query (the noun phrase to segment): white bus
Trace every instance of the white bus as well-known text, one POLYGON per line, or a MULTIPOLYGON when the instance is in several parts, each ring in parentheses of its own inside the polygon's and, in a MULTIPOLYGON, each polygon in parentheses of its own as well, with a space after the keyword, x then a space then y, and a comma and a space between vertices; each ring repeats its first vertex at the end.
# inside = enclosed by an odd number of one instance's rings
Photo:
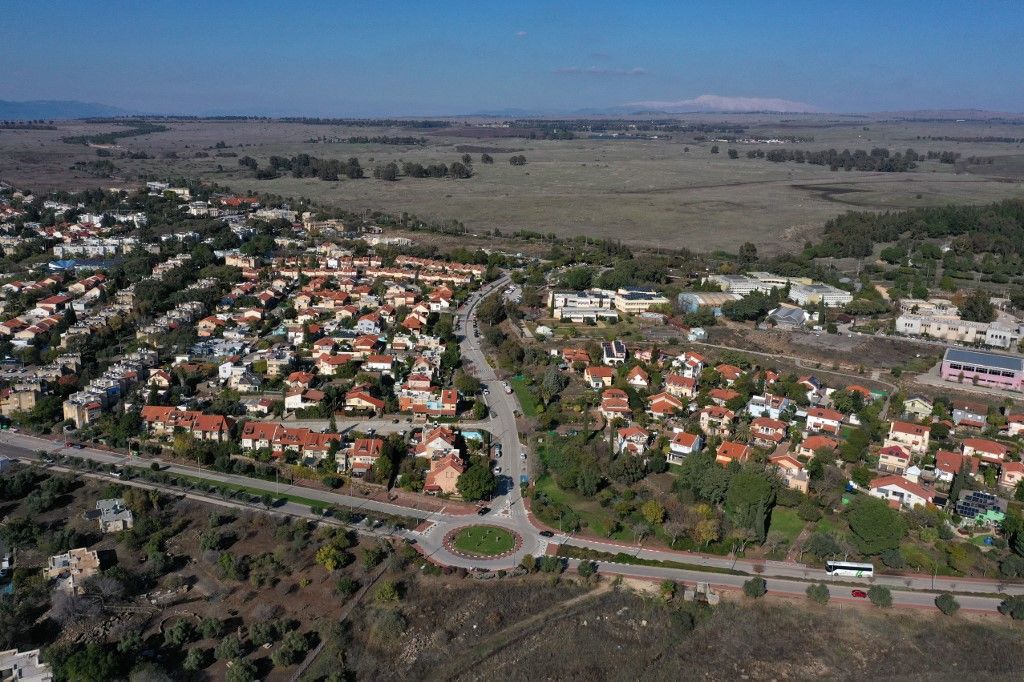
POLYGON ((832 576, 862 577, 867 578, 873 577, 873 564, 867 563, 859 563, 840 561, 826 561, 826 571, 827 575, 832 576))

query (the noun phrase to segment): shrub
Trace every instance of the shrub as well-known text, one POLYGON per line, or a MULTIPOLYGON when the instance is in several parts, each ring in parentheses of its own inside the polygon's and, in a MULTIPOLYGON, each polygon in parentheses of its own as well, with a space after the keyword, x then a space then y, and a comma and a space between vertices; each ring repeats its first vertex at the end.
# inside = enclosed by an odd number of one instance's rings
POLYGON ((743 591, 746 596, 753 598, 759 598, 765 595, 767 592, 766 582, 764 578, 757 576, 743 583, 743 591))
POLYGON ((341 577, 336 586, 336 591, 342 598, 346 599, 352 596, 360 587, 359 582, 349 577, 341 577))
POLYGON ((952 594, 948 593, 944 593, 935 598, 935 604, 939 610, 946 615, 950 616, 955 614, 960 609, 960 605, 952 594))
POLYGON ((819 604, 827 604, 830 598, 829 588, 826 584, 822 583, 809 585, 806 590, 806 594, 809 599, 819 604))
POLYGON ((397 585, 391 581, 382 581, 374 592, 374 597, 377 602, 382 603, 388 603, 397 602, 400 598, 400 594, 397 585))
POLYGON ((1018 595, 1008 597, 1001 602, 998 608, 999 612, 1004 615, 1008 615, 1015 620, 1024 620, 1024 596, 1018 595))
POLYGON ((902 552, 898 549, 887 549, 881 553, 881 560, 886 566, 895 569, 902 569, 905 565, 905 561, 902 552))
POLYGON ((868 591, 868 599, 874 604, 882 608, 887 608, 892 606, 893 601, 891 591, 886 587, 879 585, 873 585, 868 591))

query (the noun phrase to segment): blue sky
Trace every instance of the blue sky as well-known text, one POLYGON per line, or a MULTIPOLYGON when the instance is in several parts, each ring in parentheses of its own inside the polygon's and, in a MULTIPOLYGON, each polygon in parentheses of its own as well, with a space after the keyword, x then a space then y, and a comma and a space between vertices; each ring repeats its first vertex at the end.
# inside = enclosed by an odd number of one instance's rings
POLYGON ((785 100, 779 107, 843 112, 965 107, 1024 112, 1024 9, 1019 0, 856 2, 557 2, 162 2, 97 1, 1 3, 8 28, 0 45, 0 100, 77 99, 155 113, 235 113, 333 115, 441 115, 513 108, 559 111, 650 103, 675 103, 683 109, 708 101, 712 107, 756 107, 764 100, 785 100), (704 95, 726 98, 694 101, 704 95))

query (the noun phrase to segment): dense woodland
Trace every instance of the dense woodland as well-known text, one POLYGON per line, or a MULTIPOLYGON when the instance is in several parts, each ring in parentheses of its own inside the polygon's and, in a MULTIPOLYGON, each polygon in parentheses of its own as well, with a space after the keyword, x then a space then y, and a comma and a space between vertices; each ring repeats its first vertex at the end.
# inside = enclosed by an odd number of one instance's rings
MULTIPOLYGON (((875 244, 894 242, 906 237, 919 240, 951 238, 950 247, 954 253, 962 255, 990 253, 1003 257, 1024 256, 1024 200, 1015 199, 979 206, 955 205, 885 213, 849 212, 833 219, 825 224, 823 241, 811 249, 813 257, 867 257, 872 253, 875 244)), ((940 255, 936 248, 931 255, 940 255)))

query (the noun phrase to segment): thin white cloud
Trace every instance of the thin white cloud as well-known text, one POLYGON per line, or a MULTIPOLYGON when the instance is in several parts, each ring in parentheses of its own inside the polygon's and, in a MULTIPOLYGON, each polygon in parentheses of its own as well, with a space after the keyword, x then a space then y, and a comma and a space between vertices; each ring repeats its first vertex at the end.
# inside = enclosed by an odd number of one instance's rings
POLYGON ((649 73, 646 69, 639 67, 628 69, 607 68, 592 66, 587 68, 577 67, 565 67, 554 69, 553 72, 557 74, 578 75, 605 76, 641 76, 649 73))
POLYGON ((518 31, 513 35, 518 38, 524 38, 529 34, 525 31, 518 31))
POLYGON ((704 94, 694 98, 672 101, 652 101, 630 102, 629 106, 638 106, 670 112, 702 110, 713 111, 740 112, 761 111, 803 113, 817 113, 821 109, 807 103, 776 98, 746 97, 733 97, 708 94, 704 94))

